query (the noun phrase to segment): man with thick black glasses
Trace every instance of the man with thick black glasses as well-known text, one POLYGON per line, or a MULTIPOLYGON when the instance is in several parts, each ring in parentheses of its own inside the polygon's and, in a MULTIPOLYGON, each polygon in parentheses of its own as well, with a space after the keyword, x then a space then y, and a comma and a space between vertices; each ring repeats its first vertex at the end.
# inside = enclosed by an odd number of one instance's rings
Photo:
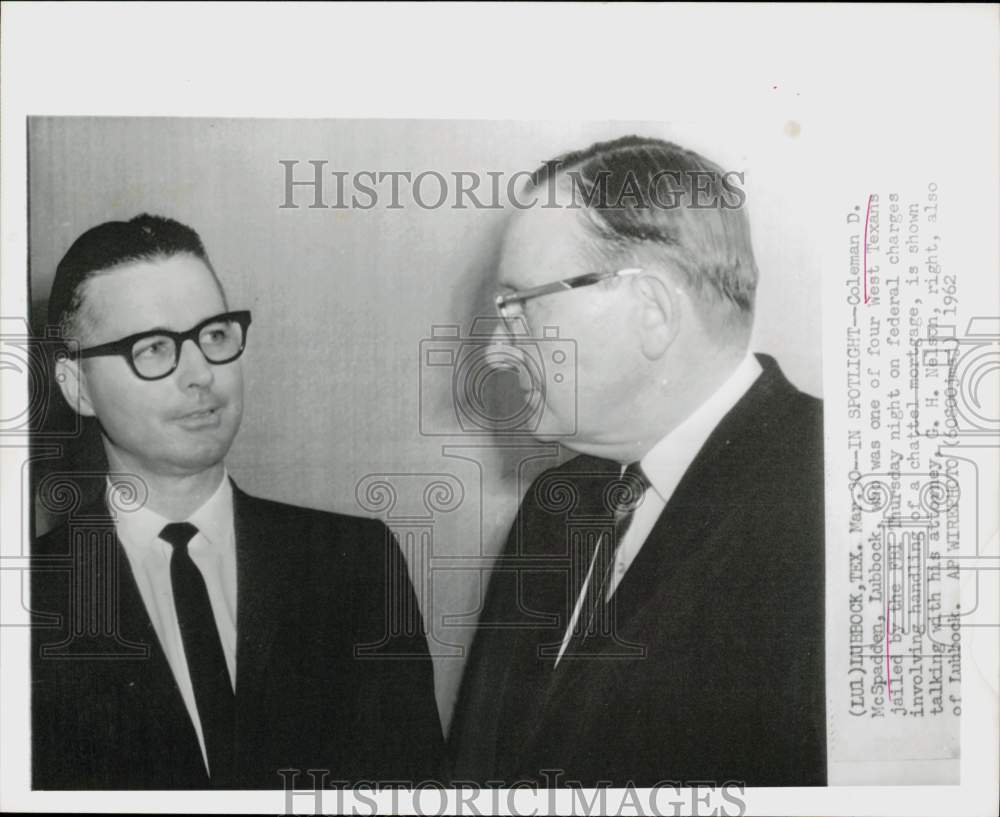
POLYGON ((55 366, 59 387, 74 410, 98 421, 109 467, 105 494, 75 528, 64 526, 40 538, 33 547, 32 610, 38 617, 32 641, 33 788, 40 789, 142 789, 283 788, 286 778, 300 770, 299 786, 313 786, 306 769, 328 770, 330 780, 419 780, 436 776, 442 747, 430 659, 405 564, 391 533, 379 522, 281 504, 248 496, 230 479, 223 461, 239 428, 243 407, 243 355, 251 322, 249 311, 231 310, 199 237, 192 229, 169 219, 142 214, 128 222, 108 222, 83 233, 58 265, 49 306, 50 321, 68 341, 55 366), (407 611, 408 627, 391 617, 393 610, 407 611))
MULTIPOLYGON (((539 439, 556 440, 579 456, 541 475, 528 489, 491 577, 451 729, 457 779, 651 787, 666 781, 741 781, 753 786, 820 785, 826 782, 822 411, 820 402, 789 384, 773 358, 749 352, 757 274, 742 192, 732 189, 733 176, 692 151, 657 139, 626 137, 567 154, 542 166, 530 180, 547 205, 516 212, 507 228, 498 265, 498 343, 514 348, 495 359, 507 361, 525 342, 516 335, 540 338, 555 328, 561 341, 575 344, 575 383, 540 391, 546 415, 539 439)), ((518 376, 523 390, 544 385, 530 382, 527 366, 518 376)))

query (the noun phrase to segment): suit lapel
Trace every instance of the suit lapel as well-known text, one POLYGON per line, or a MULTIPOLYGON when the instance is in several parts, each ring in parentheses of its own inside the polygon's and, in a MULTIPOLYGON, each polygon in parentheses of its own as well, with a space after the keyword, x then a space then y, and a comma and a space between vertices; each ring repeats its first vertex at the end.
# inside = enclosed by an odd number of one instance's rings
MULTIPOLYGON (((262 508, 260 502, 241 491, 234 483, 233 492, 237 566, 237 626, 236 683, 238 719, 242 717, 259 697, 258 692, 265 675, 264 671, 281 616, 280 612, 288 603, 288 588, 296 586, 285 578, 291 560, 284 551, 282 537, 287 535, 262 508)), ((303 564, 300 569, 309 569, 303 564)))

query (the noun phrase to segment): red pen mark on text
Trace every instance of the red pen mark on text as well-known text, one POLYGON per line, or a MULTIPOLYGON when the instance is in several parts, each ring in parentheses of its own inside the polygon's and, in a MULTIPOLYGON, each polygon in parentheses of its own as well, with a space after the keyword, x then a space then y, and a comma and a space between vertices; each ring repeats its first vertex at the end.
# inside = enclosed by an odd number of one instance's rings
POLYGON ((865 304, 869 303, 868 284, 867 246, 870 210, 873 195, 869 195, 866 208, 866 216, 864 232, 864 239, 863 262, 864 267, 863 276, 864 302, 865 304))

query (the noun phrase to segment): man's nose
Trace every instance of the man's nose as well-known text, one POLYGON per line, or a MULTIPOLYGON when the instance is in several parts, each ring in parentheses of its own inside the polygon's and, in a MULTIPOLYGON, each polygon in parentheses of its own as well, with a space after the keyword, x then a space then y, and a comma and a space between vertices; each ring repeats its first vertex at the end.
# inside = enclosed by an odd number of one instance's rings
POLYGON ((210 385, 214 378, 213 366, 208 361, 196 343, 189 339, 184 342, 179 351, 179 357, 176 375, 179 379, 182 388, 187 388, 192 386, 203 387, 210 385))

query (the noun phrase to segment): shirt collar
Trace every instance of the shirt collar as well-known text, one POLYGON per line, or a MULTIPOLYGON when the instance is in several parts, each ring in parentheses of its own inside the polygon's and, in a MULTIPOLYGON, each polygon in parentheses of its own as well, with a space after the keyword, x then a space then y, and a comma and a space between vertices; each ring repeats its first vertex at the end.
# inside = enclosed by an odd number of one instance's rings
MULTIPOLYGON (((230 539, 230 533, 233 529, 233 493, 228 471, 224 469, 223 477, 216 491, 196 510, 185 520, 196 526, 211 548, 223 548, 230 539)), ((134 509, 118 510, 116 523, 121 540, 136 546, 155 546, 159 539, 159 533, 170 520, 143 504, 134 509)), ((110 492, 119 490, 108 478, 106 491, 110 492)), ((111 507, 121 508, 123 504, 108 500, 111 507)))
POLYGON ((228 472, 224 470, 223 477, 218 488, 209 499, 192 514, 188 520, 198 528, 213 548, 222 548, 231 538, 234 526, 233 519, 233 494, 228 472))
POLYGON ((691 415, 659 441, 640 461, 643 471, 662 500, 666 503, 714 429, 750 388, 762 372, 762 368, 750 351, 722 385, 691 415))

